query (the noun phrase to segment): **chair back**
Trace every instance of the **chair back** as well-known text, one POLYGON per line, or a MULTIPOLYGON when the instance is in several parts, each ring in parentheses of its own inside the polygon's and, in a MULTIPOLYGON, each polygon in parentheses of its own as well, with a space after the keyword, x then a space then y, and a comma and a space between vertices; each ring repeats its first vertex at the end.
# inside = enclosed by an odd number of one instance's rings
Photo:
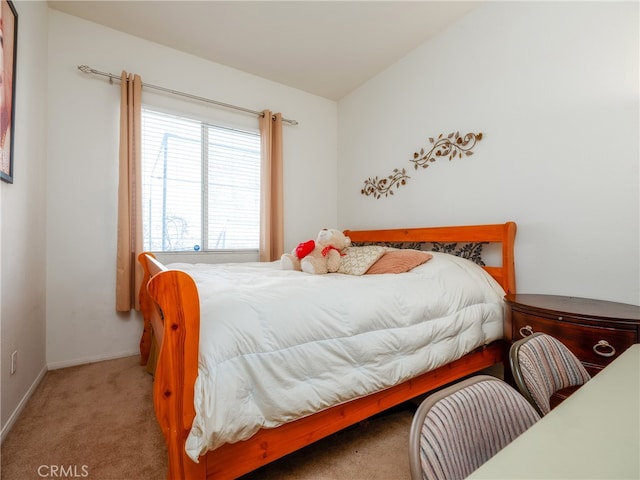
POLYGON ((520 391, 530 402, 543 417, 551 410, 550 399, 555 392, 568 387, 584 385, 591 377, 577 357, 561 342, 552 336, 539 332, 524 338, 514 343, 510 350, 510 364, 516 385, 520 391))
POLYGON ((452 480, 465 478, 541 418, 533 407, 512 387, 498 378, 486 375, 478 375, 432 394, 423 401, 414 415, 410 433, 410 460, 411 476, 413 480, 452 480))

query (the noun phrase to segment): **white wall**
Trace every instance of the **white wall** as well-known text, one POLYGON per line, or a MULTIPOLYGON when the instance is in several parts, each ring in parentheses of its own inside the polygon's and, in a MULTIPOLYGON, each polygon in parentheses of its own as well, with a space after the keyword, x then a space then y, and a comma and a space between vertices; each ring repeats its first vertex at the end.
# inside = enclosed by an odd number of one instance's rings
MULTIPOLYGON (((86 64, 98 70, 118 74, 123 70, 140 74, 144 82, 261 111, 267 107, 301 123, 297 127, 284 126, 285 178, 285 235, 288 250, 301 240, 315 237, 320 226, 337 225, 337 103, 207 61, 55 11, 49 10, 49 130, 47 192, 47 364, 52 368, 136 353, 142 326, 139 315, 116 315, 114 294, 116 243, 116 214, 119 99, 119 87, 109 85, 105 78, 88 76, 76 70, 78 65, 86 64)), ((214 108, 206 108, 193 104, 188 107, 203 115, 231 118, 240 123, 257 122, 257 117, 247 118, 214 108)), ((165 108, 174 108, 176 100, 143 90, 143 101, 161 104, 165 108)))
POLYGON ((30 395, 46 371, 45 352, 45 253, 46 247, 45 222, 46 126, 46 86, 47 2, 31 2, 13 1, 18 13, 18 28, 15 113, 14 184, 0 183, 0 242, 1 246, 0 277, 0 359, 1 422, 3 439, 30 395), (19 352, 16 373, 10 376, 11 353, 19 352))
POLYGON ((517 222, 516 261, 518 291, 599 298, 640 305, 639 212, 639 10, 637 2, 497 2, 484 4, 433 40, 425 44, 339 102, 339 227, 362 228, 517 222), (485 135, 470 158, 438 161, 425 170, 413 171, 412 153, 429 145, 427 137, 454 132, 481 132, 485 135), (365 180, 373 176, 383 177, 404 166, 411 177, 392 197, 376 199, 359 194, 365 180))

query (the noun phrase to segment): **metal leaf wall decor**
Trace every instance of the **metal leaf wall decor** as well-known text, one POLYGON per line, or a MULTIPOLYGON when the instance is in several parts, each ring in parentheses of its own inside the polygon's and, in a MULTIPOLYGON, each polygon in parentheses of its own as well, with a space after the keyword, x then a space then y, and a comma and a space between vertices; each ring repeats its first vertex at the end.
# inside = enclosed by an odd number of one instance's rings
MULTIPOLYGON (((432 146, 428 151, 423 148, 419 151, 414 153, 413 157, 410 161, 414 163, 414 169, 426 168, 439 158, 448 158, 450 162, 453 158, 474 155, 472 150, 475 146, 483 137, 483 133, 468 133, 464 136, 460 136, 459 132, 451 133, 445 137, 442 133, 435 139, 431 136, 428 141, 432 146)), ((404 169, 394 169, 392 174, 385 178, 379 179, 377 176, 366 180, 360 194, 368 196, 372 196, 377 199, 384 195, 386 197, 394 194, 394 188, 397 189, 402 185, 406 185, 406 181, 409 177, 404 169)))
POLYGON ((386 196, 395 194, 394 193, 393 187, 399 187, 406 184, 406 180, 411 177, 406 175, 405 168, 401 169, 394 169, 393 174, 379 180, 377 176, 372 178, 371 177, 364 182, 364 187, 361 191, 362 194, 367 196, 372 195, 376 198, 380 198, 382 195, 386 196))

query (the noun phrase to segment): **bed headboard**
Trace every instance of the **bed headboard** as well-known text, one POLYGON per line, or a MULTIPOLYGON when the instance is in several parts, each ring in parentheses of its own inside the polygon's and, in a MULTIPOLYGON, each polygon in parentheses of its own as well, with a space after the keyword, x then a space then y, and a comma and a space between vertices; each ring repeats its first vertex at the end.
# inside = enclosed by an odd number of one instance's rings
POLYGON ((477 261, 503 288, 508 293, 515 293, 515 277, 514 246, 516 230, 516 225, 513 221, 500 224, 440 227, 431 227, 400 229, 376 230, 345 230, 345 234, 349 236, 354 244, 382 243, 391 245, 402 244, 407 248, 420 248, 416 245, 428 243, 438 245, 437 251, 442 243, 453 244, 469 244, 458 251, 472 256, 476 254, 477 245, 489 244, 500 244, 502 264, 498 266, 489 266, 477 261))

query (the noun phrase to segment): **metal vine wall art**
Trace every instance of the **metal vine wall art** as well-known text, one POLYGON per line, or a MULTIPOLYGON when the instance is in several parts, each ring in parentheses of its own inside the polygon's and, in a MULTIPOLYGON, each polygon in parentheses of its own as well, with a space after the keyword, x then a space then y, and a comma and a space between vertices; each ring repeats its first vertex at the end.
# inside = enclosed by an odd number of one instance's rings
MULTIPOLYGON (((438 159, 448 157, 449 161, 456 157, 459 158, 474 155, 472 150, 475 146, 483 137, 483 133, 468 133, 462 137, 458 132, 451 133, 445 137, 444 134, 440 134, 436 139, 430 136, 429 141, 432 146, 428 151, 423 148, 419 151, 414 153, 413 157, 410 161, 414 164, 415 169, 422 168, 426 168, 438 159)), ((360 194, 368 196, 372 196, 377 199, 384 195, 386 197, 394 194, 394 190, 404 185, 409 177, 404 169, 394 169, 392 174, 385 178, 379 179, 377 176, 366 180, 360 194)))
POLYGON ((367 196, 372 195, 376 198, 380 198, 382 195, 386 196, 394 194, 393 186, 398 187, 406 184, 406 180, 410 178, 406 173, 405 168, 401 169, 394 169, 393 174, 379 180, 377 176, 372 178, 367 179, 364 183, 364 187, 361 191, 362 194, 367 196))
POLYGON ((429 166, 429 162, 435 162, 438 158, 447 157, 451 160, 456 157, 462 158, 462 154, 469 156, 473 154, 472 150, 476 143, 482 139, 482 133, 475 134, 473 133, 468 133, 462 138, 458 132, 454 133, 450 133, 446 138, 441 133, 435 141, 431 136, 428 141, 434 146, 426 153, 423 147, 419 152, 414 152, 414 158, 410 161, 414 163, 415 170, 419 167, 426 168, 429 166))

